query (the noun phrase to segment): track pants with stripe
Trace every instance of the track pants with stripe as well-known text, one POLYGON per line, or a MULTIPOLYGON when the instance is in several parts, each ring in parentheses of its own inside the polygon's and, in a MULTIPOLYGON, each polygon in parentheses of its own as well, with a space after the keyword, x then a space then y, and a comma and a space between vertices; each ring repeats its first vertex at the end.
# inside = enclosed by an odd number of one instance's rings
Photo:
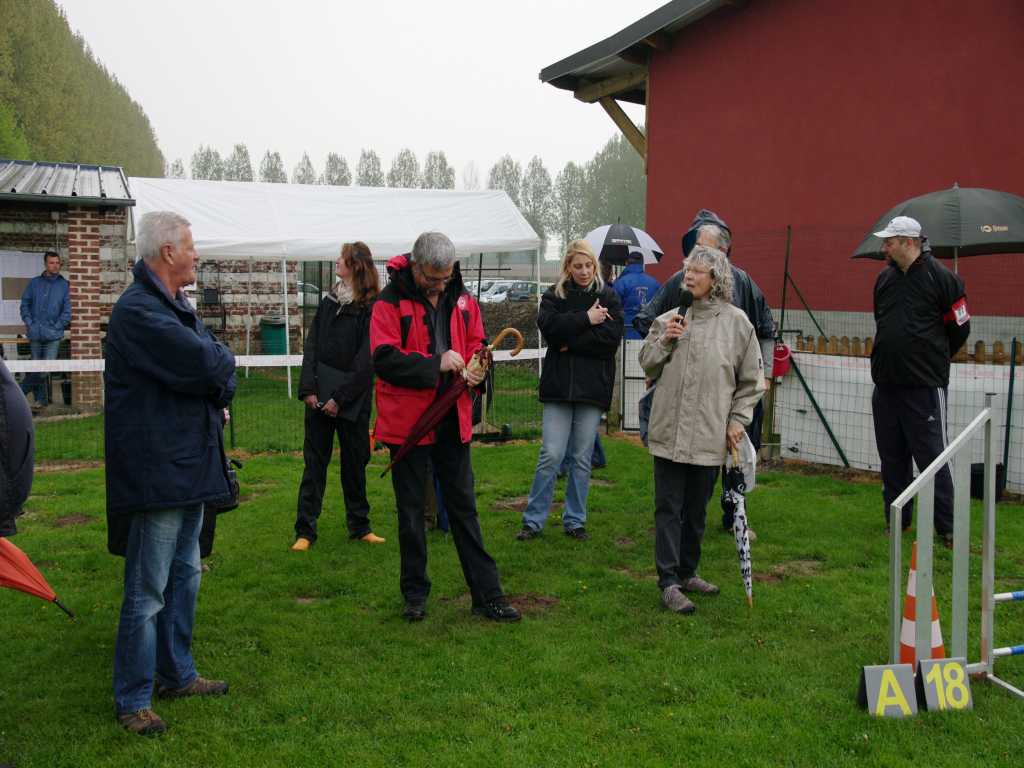
MULTIPOLYGON (((877 448, 880 457, 885 517, 888 523, 890 504, 907 488, 914 478, 913 462, 921 472, 947 447, 946 421, 947 417, 946 388, 918 387, 905 388, 876 386, 872 396, 872 408, 877 448)), ((938 472, 935 478, 935 531, 940 534, 953 533, 953 485, 948 464, 938 472)), ((913 505, 908 503, 902 510, 902 528, 908 528, 912 521, 913 505)))

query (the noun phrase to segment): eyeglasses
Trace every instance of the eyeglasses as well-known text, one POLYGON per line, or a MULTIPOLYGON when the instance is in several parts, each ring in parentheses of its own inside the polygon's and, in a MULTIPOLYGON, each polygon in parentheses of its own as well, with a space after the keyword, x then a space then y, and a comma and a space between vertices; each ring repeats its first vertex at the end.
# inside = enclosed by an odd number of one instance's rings
POLYGON ((431 285, 442 286, 448 284, 452 279, 453 275, 450 271, 447 275, 440 276, 430 275, 425 272, 422 267, 417 266, 416 270, 422 280, 431 285))

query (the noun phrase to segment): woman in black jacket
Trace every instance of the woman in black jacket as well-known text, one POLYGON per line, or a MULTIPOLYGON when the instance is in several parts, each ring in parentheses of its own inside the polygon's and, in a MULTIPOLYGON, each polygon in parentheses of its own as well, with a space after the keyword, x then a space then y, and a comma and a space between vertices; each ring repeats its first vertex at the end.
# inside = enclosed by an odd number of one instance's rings
POLYGON ((615 355, 622 337, 623 319, 619 297, 601 279, 597 257, 585 240, 569 242, 559 280, 543 294, 537 322, 548 346, 539 386, 539 396, 543 406, 542 447, 518 539, 527 540, 539 535, 546 521, 552 498, 558 469, 567 454, 570 461, 562 521, 566 535, 585 541, 586 504, 589 487, 592 450, 601 415, 610 405, 615 375, 615 355))
POLYGON ((305 468, 299 490, 293 551, 307 551, 316 539, 317 520, 320 515, 328 468, 333 450, 335 432, 339 439, 341 458, 341 480, 349 537, 369 543, 383 543, 384 539, 375 535, 370 528, 365 472, 370 457, 369 432, 373 376, 369 345, 369 327, 372 305, 379 292, 379 278, 369 248, 362 242, 344 244, 336 264, 337 283, 329 294, 322 299, 306 338, 298 396, 306 404, 304 451, 305 468))

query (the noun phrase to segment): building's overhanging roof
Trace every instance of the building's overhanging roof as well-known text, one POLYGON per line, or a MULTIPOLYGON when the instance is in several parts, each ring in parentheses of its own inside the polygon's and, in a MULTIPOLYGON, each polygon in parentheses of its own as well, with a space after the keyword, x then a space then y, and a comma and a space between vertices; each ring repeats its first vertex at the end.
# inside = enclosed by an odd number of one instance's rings
POLYGON ((121 167, 65 163, 0 159, 0 200, 66 204, 80 206, 111 207, 127 207, 136 205, 121 167))
POLYGON ((561 89, 573 91, 577 98, 586 101, 597 101, 602 96, 611 96, 618 100, 641 104, 645 103, 647 60, 650 52, 670 47, 672 35, 723 6, 742 4, 733 0, 673 0, 613 35, 542 69, 539 76, 541 81, 561 89))

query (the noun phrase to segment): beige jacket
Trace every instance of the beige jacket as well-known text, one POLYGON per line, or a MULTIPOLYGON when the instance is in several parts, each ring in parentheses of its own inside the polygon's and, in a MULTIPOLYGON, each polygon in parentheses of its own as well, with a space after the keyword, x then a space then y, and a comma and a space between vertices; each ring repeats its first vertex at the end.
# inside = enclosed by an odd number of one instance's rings
POLYGON ((696 301, 686 314, 687 328, 677 341, 661 339, 667 322, 676 312, 675 308, 659 316, 651 327, 640 353, 639 362, 648 377, 657 380, 649 423, 648 446, 652 455, 677 462, 706 466, 719 466, 724 462, 726 451, 726 433, 729 422, 735 422, 745 427, 751 422, 753 410, 765 391, 763 363, 755 331, 744 313, 730 303, 705 299, 696 301))

